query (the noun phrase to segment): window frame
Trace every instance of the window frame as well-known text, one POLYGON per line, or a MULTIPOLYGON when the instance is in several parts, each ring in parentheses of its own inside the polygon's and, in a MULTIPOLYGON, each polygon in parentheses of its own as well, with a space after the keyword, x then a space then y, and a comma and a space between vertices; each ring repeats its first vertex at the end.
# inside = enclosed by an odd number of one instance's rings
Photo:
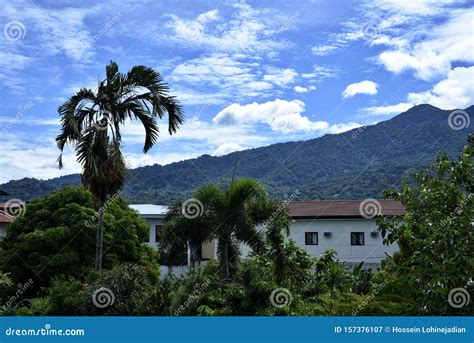
POLYGON ((318 232, 314 232, 314 231, 312 232, 305 232, 305 245, 319 245, 319 237, 318 232), (316 239, 316 243, 312 243, 312 242, 313 241, 308 238, 313 236, 314 237, 315 235, 316 239))
POLYGON ((351 238, 350 236, 351 242, 351 246, 364 246, 365 244, 365 232, 351 232, 351 238), (362 239, 361 240, 357 238, 358 236, 356 235, 361 235, 362 239))
POLYGON ((159 234, 158 230, 159 232, 163 226, 163 224, 155 224, 155 243, 159 243, 159 238, 158 240, 159 234))

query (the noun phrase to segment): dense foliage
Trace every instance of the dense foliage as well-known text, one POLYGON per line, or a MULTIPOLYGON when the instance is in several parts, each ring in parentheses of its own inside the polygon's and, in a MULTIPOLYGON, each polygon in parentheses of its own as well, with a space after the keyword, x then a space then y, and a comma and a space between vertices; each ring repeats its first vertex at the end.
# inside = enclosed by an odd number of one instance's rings
MULTIPOLYGON (((69 187, 52 193, 29 203, 23 216, 17 218, 8 228, 8 235, 1 243, 0 261, 4 272, 10 272, 15 284, 24 283, 31 278, 34 283, 27 290, 30 295, 41 291, 41 287, 49 287, 53 279, 63 275, 82 280, 94 269, 95 245, 95 237, 97 218, 97 202, 91 193, 80 187, 69 187)), ((126 262, 146 264, 157 264, 157 254, 150 248, 142 244, 148 235, 148 225, 138 214, 129 208, 127 203, 119 196, 107 202, 105 213, 104 267, 109 268, 116 264, 126 262)))
MULTIPOLYGON (((134 203, 153 203, 170 204, 178 199, 189 198, 196 189, 211 180, 221 186, 225 186, 229 184, 234 166, 237 160, 236 177, 250 177, 261 181, 273 199, 284 199, 298 189, 301 193, 297 200, 332 199, 361 199, 369 197, 377 198, 382 196, 383 190, 399 185, 401 176, 408 176, 412 171, 428 166, 430 161, 434 160, 439 151, 445 151, 452 158, 463 148, 470 128, 458 131, 452 130, 448 124, 449 111, 444 111, 428 105, 419 105, 387 121, 371 126, 363 127, 339 134, 325 136, 303 142, 282 143, 216 157, 205 155, 196 159, 174 163, 164 166, 155 165, 134 169, 124 188, 124 196, 134 203)), ((45 181, 26 179, 10 182, 0 186, 15 197, 26 200, 40 196, 60 187, 81 184, 78 174, 45 181)), ((466 109, 474 123, 474 106, 466 109)))
MULTIPOLYGON (((456 288, 463 288, 472 293, 474 286, 472 279, 474 272, 474 159, 474 136, 470 136, 469 142, 457 161, 450 161, 445 154, 441 154, 432 168, 418 172, 414 177, 415 184, 411 185, 405 179, 401 192, 387 192, 387 197, 402 201, 407 210, 407 216, 396 218, 385 217, 379 221, 379 227, 385 236, 387 242, 398 242, 401 251, 396 253, 390 267, 391 272, 396 274, 412 293, 412 297, 417 300, 418 307, 422 313, 459 314, 461 310, 451 307, 447 301, 450 291, 456 288)), ((469 307, 462 308, 467 313, 474 309, 472 302, 469 307)))
POLYGON ((387 197, 402 200, 408 212, 402 217, 386 217, 379 220, 380 229, 387 242, 398 242, 401 250, 384 262, 379 271, 366 270, 362 264, 352 269, 338 261, 334 251, 328 250, 317 258, 311 256, 285 235, 284 230, 289 221, 286 212, 273 207, 274 212, 265 219, 268 229, 261 248, 235 263, 235 268, 225 281, 221 277, 222 265, 215 261, 193 268, 183 276, 159 275, 156 255, 140 243, 146 235, 146 224, 118 198, 111 201, 105 216, 109 236, 103 274, 90 273, 92 266, 80 258, 85 254, 93 255, 93 240, 88 240, 86 227, 80 224, 95 214, 93 209, 96 204, 91 194, 79 188, 68 188, 53 193, 28 205, 26 215, 19 218, 10 226, 1 257, 8 274, 0 273, 0 299, 7 305, 0 308, 0 313, 22 315, 167 315, 171 316, 204 315, 450 315, 473 315, 473 304, 467 300, 460 306, 453 306, 452 290, 460 289, 472 294, 473 256, 473 233, 472 229, 474 188, 473 149, 473 136, 457 161, 450 161, 442 153, 432 168, 418 172, 409 183, 405 179, 400 192, 388 191, 387 197), (23 251, 21 242, 29 249, 23 251))

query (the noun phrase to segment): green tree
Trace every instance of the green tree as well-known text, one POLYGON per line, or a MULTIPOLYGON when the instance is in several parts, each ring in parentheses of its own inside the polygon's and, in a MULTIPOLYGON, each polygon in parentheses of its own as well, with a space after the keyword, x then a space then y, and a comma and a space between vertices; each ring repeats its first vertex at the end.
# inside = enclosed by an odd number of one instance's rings
POLYGON ((472 311, 472 307, 454 308, 448 302, 449 292, 456 288, 464 288, 472 293, 472 276, 474 272, 474 256, 473 252, 474 238, 473 224, 474 212, 474 176, 473 153, 474 136, 470 135, 468 144, 456 161, 449 160, 447 154, 441 154, 431 168, 416 173, 411 183, 404 179, 401 192, 388 191, 385 195, 389 198, 400 200, 406 208, 406 214, 402 217, 386 217, 379 219, 379 227, 387 243, 397 242, 401 250, 393 256, 393 261, 390 265, 396 275, 404 280, 417 302, 420 313, 427 314, 457 314, 472 311))
POLYGON ((227 189, 223 190, 212 184, 201 187, 195 192, 195 198, 183 204, 183 211, 188 211, 187 206, 195 206, 197 211, 199 211, 198 215, 187 216, 177 212, 178 218, 173 219, 167 231, 169 234, 165 241, 170 239, 176 243, 182 245, 184 241, 192 241, 196 244, 205 240, 218 239, 218 252, 221 270, 221 277, 225 280, 229 278, 232 266, 236 266, 239 254, 238 244, 242 242, 247 244, 257 251, 263 249, 263 235, 256 227, 265 220, 266 212, 262 210, 267 208, 269 200, 265 188, 257 181, 250 179, 239 179, 232 183, 227 189), (176 232, 184 235, 177 238, 176 232))
POLYGON ((61 132, 56 139, 61 154, 57 160, 62 168, 62 153, 67 143, 75 146, 77 159, 83 167, 82 180, 98 200, 99 204, 99 213, 96 236, 96 249, 95 266, 97 271, 101 271, 102 265, 105 203, 108 197, 118 192, 123 185, 125 177, 125 164, 121 149, 121 135, 120 128, 129 120, 139 120, 143 125, 145 132, 145 138, 143 150, 145 154, 157 141, 159 134, 159 128, 156 120, 168 115, 168 131, 171 135, 176 132, 183 120, 182 110, 176 99, 168 94, 168 88, 159 73, 146 66, 135 66, 126 74, 120 73, 117 64, 112 61, 106 66, 106 78, 100 82, 96 92, 90 89, 82 88, 58 109, 61 119, 61 132))
MULTIPOLYGON (((83 280, 89 273, 94 271, 93 259, 95 252, 94 236, 97 202, 90 192, 81 187, 68 187, 28 203, 23 216, 17 218, 8 227, 7 236, 1 243, 0 261, 6 272, 10 272, 15 283, 24 283, 31 278, 35 281, 28 290, 28 295, 34 295, 43 287, 48 287, 54 277, 69 276, 83 280)), ((126 262, 145 264, 158 270, 158 256, 154 250, 143 243, 148 235, 149 225, 121 198, 117 197, 107 203, 107 211, 104 217, 104 225, 106 229, 105 239, 104 267, 110 268, 114 265, 126 262)))

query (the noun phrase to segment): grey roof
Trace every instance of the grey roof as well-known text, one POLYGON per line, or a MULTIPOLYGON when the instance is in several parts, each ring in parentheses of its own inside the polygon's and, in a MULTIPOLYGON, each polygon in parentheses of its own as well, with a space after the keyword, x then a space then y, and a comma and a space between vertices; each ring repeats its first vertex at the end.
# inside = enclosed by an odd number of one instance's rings
POLYGON ((164 205, 146 204, 131 204, 130 207, 131 208, 139 212, 141 216, 146 217, 164 217, 168 210, 168 207, 164 205))

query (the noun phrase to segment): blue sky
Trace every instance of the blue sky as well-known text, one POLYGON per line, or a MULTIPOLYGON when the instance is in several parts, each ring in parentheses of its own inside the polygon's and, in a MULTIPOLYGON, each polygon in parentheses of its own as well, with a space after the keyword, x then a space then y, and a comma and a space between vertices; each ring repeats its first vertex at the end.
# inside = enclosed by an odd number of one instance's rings
POLYGON ((96 87, 109 60, 117 61, 122 72, 139 63, 152 67, 161 73, 185 108, 186 122, 178 133, 170 137, 163 123, 159 143, 146 155, 142 155, 143 132, 138 123, 128 123, 124 128, 124 150, 128 165, 132 167, 154 164, 165 164, 206 154, 219 155, 238 150, 293 140, 308 139, 386 120, 416 104, 427 103, 446 109, 465 108, 474 103, 474 10, 471 2, 414 0, 406 1, 377 0, 373 1, 150 1, 129 0, 104 2, 87 1, 12 1, 0 0, 0 95, 0 169, 0 182, 26 177, 49 178, 80 171, 72 150, 66 150, 65 169, 58 170, 56 160, 58 153, 54 139, 59 130, 57 107, 81 87, 96 87))

